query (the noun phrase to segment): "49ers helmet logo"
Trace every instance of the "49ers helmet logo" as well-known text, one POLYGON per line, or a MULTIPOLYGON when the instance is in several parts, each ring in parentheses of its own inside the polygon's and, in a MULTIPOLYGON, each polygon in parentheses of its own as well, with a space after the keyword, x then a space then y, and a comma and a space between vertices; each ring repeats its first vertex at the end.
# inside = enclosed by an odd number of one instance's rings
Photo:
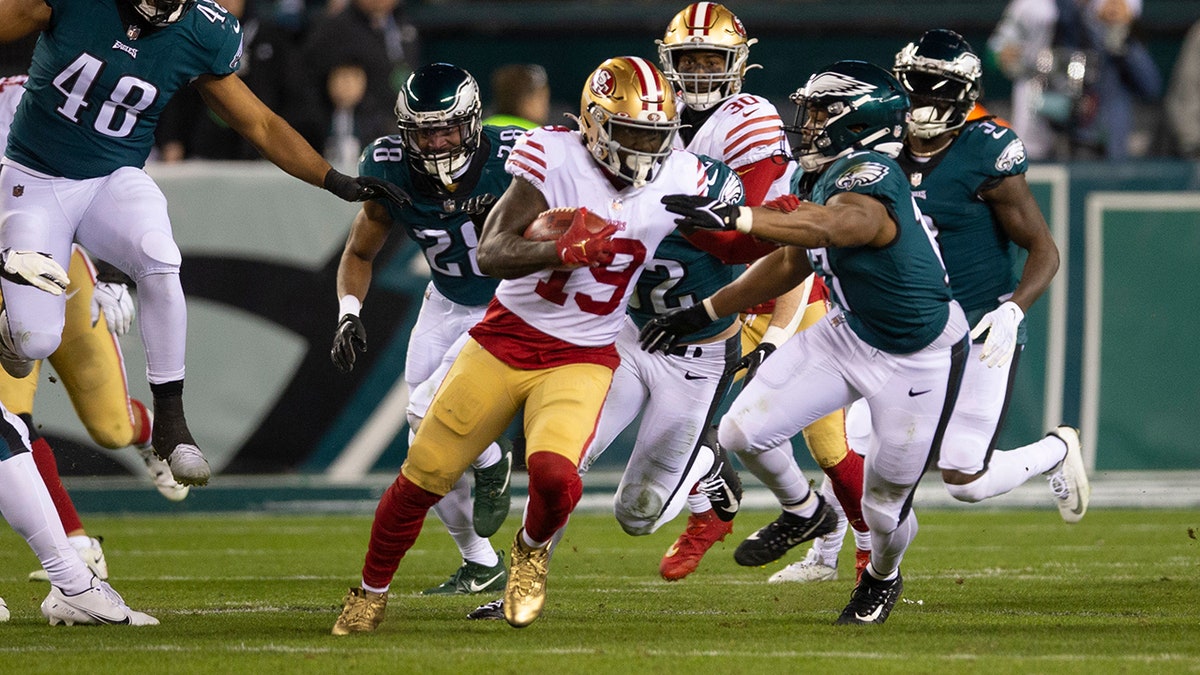
POLYGON ((614 75, 610 70, 601 68, 597 70, 592 77, 590 85, 591 90, 594 95, 600 97, 611 97, 616 88, 614 75))

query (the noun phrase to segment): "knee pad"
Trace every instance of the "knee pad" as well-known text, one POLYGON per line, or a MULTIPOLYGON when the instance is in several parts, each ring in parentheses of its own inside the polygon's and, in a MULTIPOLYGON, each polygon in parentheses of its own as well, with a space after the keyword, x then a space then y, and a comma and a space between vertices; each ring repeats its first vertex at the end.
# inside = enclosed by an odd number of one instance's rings
POLYGON ((140 259, 137 263, 139 269, 135 270, 135 281, 149 274, 178 273, 182 261, 182 257, 177 245, 168 232, 153 230, 143 235, 139 243, 140 259))
POLYGON ((61 335, 62 324, 57 324, 59 330, 37 328, 26 330, 12 336, 16 352, 28 360, 39 360, 46 359, 57 350, 61 343, 62 333, 61 335))
POLYGON ((753 456, 760 451, 749 447, 747 437, 737 421, 727 415, 721 420, 718 430, 718 442, 720 446, 739 455, 753 456))
POLYGON ((944 483, 947 492, 956 500, 968 503, 977 503, 991 496, 986 488, 987 478, 986 473, 970 483, 960 485, 958 484, 944 483))
POLYGON ((663 500, 653 489, 642 485, 625 485, 619 490, 614 503, 614 515, 626 534, 633 536, 642 536, 654 532, 653 527, 663 507, 663 500))

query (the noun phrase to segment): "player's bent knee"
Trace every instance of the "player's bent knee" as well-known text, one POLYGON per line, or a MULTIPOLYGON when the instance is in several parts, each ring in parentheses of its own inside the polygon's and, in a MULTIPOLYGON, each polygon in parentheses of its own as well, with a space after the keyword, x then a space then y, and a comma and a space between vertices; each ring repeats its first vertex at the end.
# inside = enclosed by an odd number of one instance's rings
POLYGON ((751 456, 758 453, 750 447, 745 433, 736 420, 727 415, 722 420, 718 429, 718 442, 724 448, 740 455, 746 454, 751 456))
POLYGON ((870 530, 882 534, 887 534, 896 530, 899 525, 898 515, 899 505, 881 504, 868 500, 865 494, 862 504, 863 517, 870 530))
POLYGON ((15 337, 15 351, 24 358, 31 360, 37 360, 46 359, 58 349, 61 343, 61 324, 57 330, 51 330, 37 329, 19 332, 15 337))
POLYGON ((640 536, 651 534, 654 530, 654 526, 663 508, 663 501, 658 493, 643 486, 628 485, 621 488, 614 503, 614 514, 618 522, 627 535, 640 536))
POLYGON ((143 274, 160 273, 178 271, 182 261, 181 254, 177 245, 168 233, 155 230, 145 233, 140 242, 140 249, 143 256, 143 274))
POLYGON ((950 482, 944 481, 945 488, 950 495, 956 500, 968 503, 977 503, 986 499, 990 496, 985 473, 970 482, 963 484, 955 484, 950 482))

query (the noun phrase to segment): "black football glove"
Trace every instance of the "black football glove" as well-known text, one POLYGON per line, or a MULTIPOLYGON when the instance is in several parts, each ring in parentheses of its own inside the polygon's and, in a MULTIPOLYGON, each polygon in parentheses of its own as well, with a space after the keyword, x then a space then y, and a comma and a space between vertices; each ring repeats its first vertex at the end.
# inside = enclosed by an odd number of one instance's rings
POLYGON ((743 369, 747 371, 743 382, 743 386, 753 378, 765 359, 773 353, 777 348, 775 345, 769 342, 761 342, 750 352, 741 358, 734 368, 734 372, 743 369))
POLYGON ((698 303, 689 307, 676 309, 652 318, 640 331, 639 340, 642 349, 648 352, 660 351, 666 353, 683 337, 702 329, 714 322, 703 305, 698 303))
POLYGON ((741 207, 703 196, 681 195, 668 195, 661 198, 661 203, 665 206, 666 210, 679 216, 674 222, 680 226, 706 230, 737 230, 737 221, 741 213, 741 207))
POLYGON ((366 352, 366 335, 365 328, 359 317, 351 314, 346 314, 341 319, 336 330, 333 345, 331 351, 331 359, 336 367, 343 373, 348 373, 353 369, 356 359, 356 352, 366 352))
POLYGON ((331 168, 327 173, 323 181, 324 188, 345 201, 355 202, 379 199, 386 199, 398 207, 403 208, 411 204, 411 198, 404 190, 388 181, 374 177, 368 176, 351 177, 331 168))

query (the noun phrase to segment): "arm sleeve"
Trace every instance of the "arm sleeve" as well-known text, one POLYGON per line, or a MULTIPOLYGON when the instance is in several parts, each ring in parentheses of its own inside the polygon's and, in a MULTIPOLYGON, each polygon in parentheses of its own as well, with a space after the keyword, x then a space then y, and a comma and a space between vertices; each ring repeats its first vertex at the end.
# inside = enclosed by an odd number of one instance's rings
POLYGON ((784 174, 787 168, 786 162, 779 162, 772 156, 750 164, 738 170, 744 189, 746 206, 757 206, 762 204, 772 184, 784 174))
POLYGON ((696 247, 716 257, 726 264, 748 264, 764 256, 777 248, 776 244, 758 239, 749 234, 733 231, 706 231, 698 230, 684 236, 696 247))

